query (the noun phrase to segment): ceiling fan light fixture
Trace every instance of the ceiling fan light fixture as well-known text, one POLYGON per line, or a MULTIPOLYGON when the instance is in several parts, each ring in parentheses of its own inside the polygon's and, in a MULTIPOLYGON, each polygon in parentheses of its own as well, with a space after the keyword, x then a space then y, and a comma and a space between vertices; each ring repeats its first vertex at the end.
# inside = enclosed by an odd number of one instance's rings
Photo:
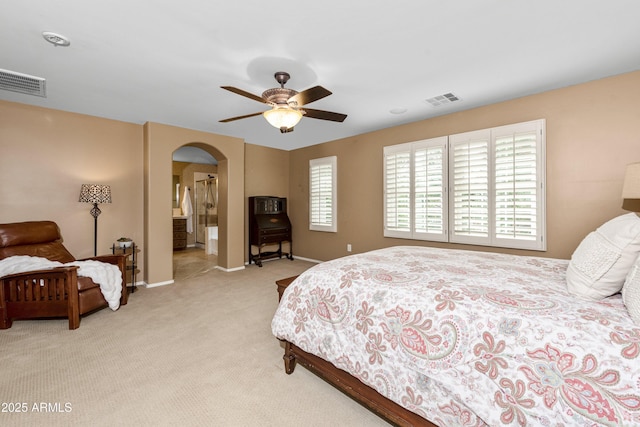
POLYGON ((292 132, 294 127, 301 119, 303 115, 310 118, 338 122, 342 122, 346 119, 347 115, 328 111, 306 108, 307 104, 320 100, 333 93, 319 85, 300 92, 283 87, 289 78, 289 74, 285 72, 276 72, 275 77, 282 87, 268 89, 259 96, 232 86, 221 86, 221 88, 269 106, 273 108, 263 113, 259 112, 223 119, 218 122, 225 123, 256 116, 262 114, 267 121, 274 127, 278 128, 283 133, 292 132))
POLYGON ((274 108, 263 113, 264 118, 274 127, 280 129, 288 129, 292 128, 299 123, 303 115, 301 111, 287 107, 274 107, 274 108))

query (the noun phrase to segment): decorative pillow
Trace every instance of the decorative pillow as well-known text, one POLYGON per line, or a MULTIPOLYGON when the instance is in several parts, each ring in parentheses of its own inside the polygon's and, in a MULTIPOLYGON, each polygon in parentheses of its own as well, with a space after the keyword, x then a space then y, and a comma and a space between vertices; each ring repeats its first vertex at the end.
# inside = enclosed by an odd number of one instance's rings
POLYGON ((595 231, 586 236, 572 255, 566 274, 568 290, 573 295, 591 300, 601 300, 620 291, 633 264, 640 253, 640 217, 634 213, 629 213, 615 218, 602 225, 595 231))
POLYGON ((623 301, 630 315, 637 324, 640 324, 640 256, 639 256, 633 266, 627 277, 622 290, 622 295, 623 301))

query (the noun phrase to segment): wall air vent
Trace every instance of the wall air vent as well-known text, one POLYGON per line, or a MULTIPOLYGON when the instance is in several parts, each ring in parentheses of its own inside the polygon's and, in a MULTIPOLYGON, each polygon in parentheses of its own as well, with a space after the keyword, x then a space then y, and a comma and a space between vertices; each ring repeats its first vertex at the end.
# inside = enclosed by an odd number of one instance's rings
POLYGON ((437 96, 432 98, 426 99, 426 102, 430 104, 434 107, 436 107, 451 103, 457 101, 459 101, 459 98, 455 95, 451 93, 445 93, 447 94, 437 96))
POLYGON ((46 79, 28 75, 12 71, 0 69, 0 89, 26 94, 38 96, 42 97, 46 97, 46 79))

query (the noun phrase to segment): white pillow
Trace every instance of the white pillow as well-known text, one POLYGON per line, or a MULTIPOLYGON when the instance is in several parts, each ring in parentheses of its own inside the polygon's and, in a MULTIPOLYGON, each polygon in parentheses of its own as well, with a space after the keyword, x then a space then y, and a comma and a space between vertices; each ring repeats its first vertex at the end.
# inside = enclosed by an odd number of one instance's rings
POLYGON ((638 257, 626 279, 622 291, 622 295, 623 301, 630 315, 637 324, 640 324, 640 257, 638 257))
POLYGON ((595 231, 586 236, 574 252, 569 263, 566 275, 568 290, 572 295, 591 300, 601 300, 620 291, 631 268, 640 251, 640 217, 634 213, 629 213, 615 218, 602 225, 595 231))

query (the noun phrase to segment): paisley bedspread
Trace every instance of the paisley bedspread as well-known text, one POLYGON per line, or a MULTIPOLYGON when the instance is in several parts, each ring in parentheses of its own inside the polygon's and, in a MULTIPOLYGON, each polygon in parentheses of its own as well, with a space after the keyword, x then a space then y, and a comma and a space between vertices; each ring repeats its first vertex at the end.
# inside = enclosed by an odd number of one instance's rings
POLYGON ((566 292, 565 272, 569 261, 565 260, 468 251, 405 246, 389 248, 345 257, 316 265, 298 277, 286 290, 272 322, 272 332, 279 338, 287 340, 341 368, 390 399, 440 426, 528 425, 533 426, 640 426, 640 326, 633 323, 618 294, 599 302, 582 301, 566 292))

